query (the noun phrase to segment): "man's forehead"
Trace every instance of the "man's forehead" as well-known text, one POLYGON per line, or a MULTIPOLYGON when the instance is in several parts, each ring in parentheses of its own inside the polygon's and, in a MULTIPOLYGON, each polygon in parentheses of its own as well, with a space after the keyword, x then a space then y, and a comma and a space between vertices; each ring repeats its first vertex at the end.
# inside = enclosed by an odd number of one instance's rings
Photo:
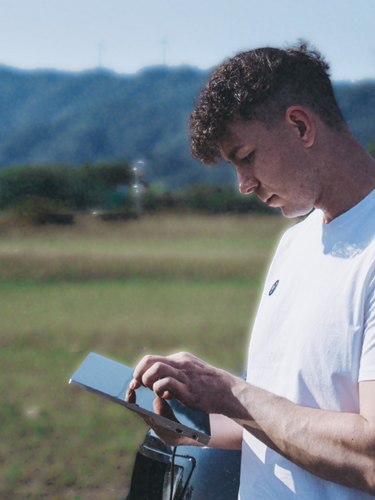
POLYGON ((228 124, 226 128, 219 141, 219 143, 226 143, 230 142, 234 145, 238 145, 241 141, 242 143, 245 139, 249 139, 261 126, 263 128, 261 122, 253 120, 247 120, 239 119, 228 124))
POLYGON ((224 134, 218 141, 218 146, 222 155, 226 160, 231 161, 235 160, 238 152, 247 144, 251 141, 256 125, 253 121, 237 120, 237 121, 229 123, 224 134))
POLYGON ((255 147, 259 141, 264 142, 270 140, 275 132, 279 131, 281 126, 285 124, 283 120, 276 124, 271 128, 263 122, 259 120, 247 120, 239 119, 228 124, 225 132, 218 142, 218 146, 224 158, 230 161, 234 160, 238 152, 244 147, 255 147))

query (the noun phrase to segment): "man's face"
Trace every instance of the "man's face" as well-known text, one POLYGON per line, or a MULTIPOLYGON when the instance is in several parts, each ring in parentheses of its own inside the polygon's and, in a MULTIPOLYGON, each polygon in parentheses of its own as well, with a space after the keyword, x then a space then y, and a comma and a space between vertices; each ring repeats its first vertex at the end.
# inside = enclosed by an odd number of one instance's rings
POLYGON ((259 121, 246 121, 238 120, 229 125, 225 134, 218 144, 224 159, 235 166, 238 178, 240 193, 247 194, 253 192, 264 202, 273 207, 280 207, 284 216, 293 217, 309 213, 315 205, 319 197, 320 189, 320 178, 317 166, 313 164, 310 150, 304 145, 297 127, 289 124, 283 120, 269 128, 259 121))

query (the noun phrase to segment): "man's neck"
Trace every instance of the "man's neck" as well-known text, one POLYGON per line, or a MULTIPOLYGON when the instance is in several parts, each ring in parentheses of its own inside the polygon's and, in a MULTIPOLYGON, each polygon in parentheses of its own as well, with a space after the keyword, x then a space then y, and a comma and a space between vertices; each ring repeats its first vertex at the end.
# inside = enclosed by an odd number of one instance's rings
POLYGON ((351 209, 375 189, 375 161, 348 130, 344 133, 328 133, 325 138, 321 141, 321 147, 324 152, 321 156, 320 168, 322 175, 322 191, 319 199, 316 204, 316 208, 321 208, 325 215, 325 222, 328 223, 340 215, 351 209))

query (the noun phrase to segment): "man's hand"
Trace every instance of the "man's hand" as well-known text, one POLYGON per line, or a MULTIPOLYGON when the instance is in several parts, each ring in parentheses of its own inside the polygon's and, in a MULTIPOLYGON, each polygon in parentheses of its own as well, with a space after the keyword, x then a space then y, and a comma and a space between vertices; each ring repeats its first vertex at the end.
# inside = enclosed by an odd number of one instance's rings
MULTIPOLYGON (((194 440, 167 429, 155 423, 154 418, 138 414, 141 418, 168 446, 179 446, 186 445, 203 446, 203 445, 194 440)), ((153 403, 153 407, 155 414, 165 417, 176 422, 179 422, 169 404, 163 399, 157 396, 153 403)), ((132 388, 135 384, 131 384, 125 396, 125 401, 136 405, 136 390, 132 388)))
POLYGON ((130 389, 135 390, 143 385, 154 391, 162 399, 176 399, 184 405, 192 409, 206 413, 224 413, 224 404, 228 402, 232 395, 232 388, 237 377, 212 366, 189 353, 184 352, 165 357, 149 355, 143 358, 134 370, 134 379, 130 385, 130 389))
MULTIPOLYGON (((210 414, 211 437, 209 446, 228 449, 240 449, 242 441, 242 427, 223 415, 225 408, 233 402, 233 390, 237 382, 242 380, 224 371, 214 367, 197 358, 191 354, 184 352, 165 357, 157 356, 147 356, 135 367, 134 378, 130 384, 127 396, 130 402, 135 402, 136 389, 143 386, 153 390, 159 397, 154 400, 154 411, 160 415, 171 418, 170 414, 171 408, 166 404, 165 399, 175 399, 184 405, 195 410, 210 414)), ((202 446, 202 444, 156 425, 152 418, 143 420, 156 432, 163 441, 170 445, 187 445, 202 446)))
MULTIPOLYGON (((172 446, 176 446, 196 444, 196 442, 184 436, 156 424, 152 418, 150 423, 149 421, 149 425, 154 431, 167 445, 172 446)), ((178 422, 172 409, 165 400, 158 397, 156 397, 153 403, 154 412, 159 415, 163 416, 172 420, 178 422)))

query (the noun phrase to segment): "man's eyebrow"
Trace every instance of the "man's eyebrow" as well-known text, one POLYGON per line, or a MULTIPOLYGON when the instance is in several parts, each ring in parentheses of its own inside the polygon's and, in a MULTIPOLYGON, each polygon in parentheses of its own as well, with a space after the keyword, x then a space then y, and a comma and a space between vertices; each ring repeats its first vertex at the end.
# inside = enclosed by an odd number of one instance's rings
POLYGON ((234 160, 236 159, 236 155, 239 150, 244 146, 242 145, 237 145, 239 146, 235 146, 228 155, 228 159, 230 160, 234 160))

